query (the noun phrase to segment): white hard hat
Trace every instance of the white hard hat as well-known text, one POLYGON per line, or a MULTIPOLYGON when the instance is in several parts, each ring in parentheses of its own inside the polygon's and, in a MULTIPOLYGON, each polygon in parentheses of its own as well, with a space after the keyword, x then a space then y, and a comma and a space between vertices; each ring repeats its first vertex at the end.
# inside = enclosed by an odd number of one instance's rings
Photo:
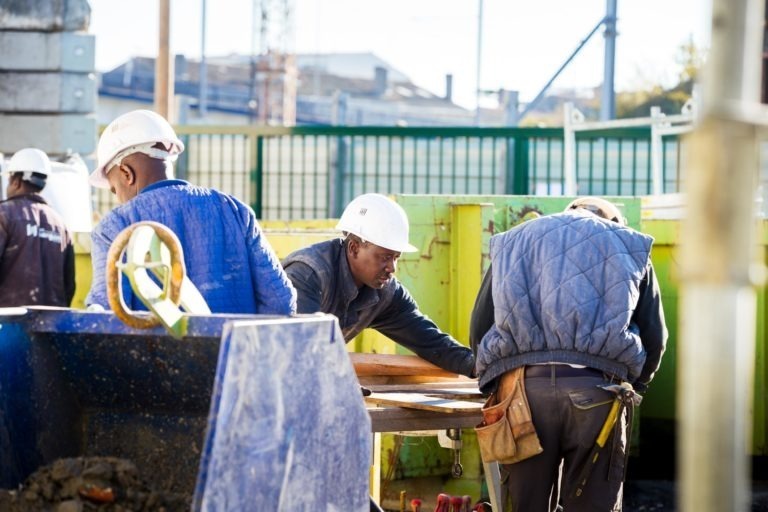
POLYGON ((33 173, 41 174, 47 177, 51 172, 51 164, 49 159, 45 152, 35 148, 25 148, 16 152, 11 158, 6 168, 3 169, 3 174, 23 173, 22 179, 41 187, 45 187, 45 180, 34 176, 33 173))
POLYGON ((604 219, 616 222, 622 225, 626 225, 626 220, 617 206, 606 200, 598 197, 590 196, 574 199, 564 210, 579 209, 585 209, 604 219))
POLYGON ((98 144, 97 153, 98 161, 96 169, 90 175, 89 182, 94 186, 100 188, 110 188, 105 174, 123 158, 138 151, 154 158, 174 160, 184 149, 184 145, 178 137, 169 123, 161 116, 154 112, 146 110, 136 110, 120 116, 111 122, 106 128, 102 134, 98 144), (166 150, 151 147, 160 142, 166 150))
POLYGON ((362 239, 389 250, 400 252, 414 252, 419 250, 408 242, 409 230, 409 223, 405 211, 396 203, 384 195, 371 193, 358 196, 347 205, 335 229, 356 235, 362 239))

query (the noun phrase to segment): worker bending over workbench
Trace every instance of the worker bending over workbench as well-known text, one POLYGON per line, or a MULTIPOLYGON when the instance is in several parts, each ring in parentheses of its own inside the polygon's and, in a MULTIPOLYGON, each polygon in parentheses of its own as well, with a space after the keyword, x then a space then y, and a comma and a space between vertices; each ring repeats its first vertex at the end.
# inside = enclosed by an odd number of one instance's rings
POLYGON ((349 341, 366 328, 375 329, 424 359, 448 371, 468 376, 474 376, 474 358, 471 350, 440 330, 435 323, 423 314, 407 290, 394 276, 401 253, 418 250, 408 242, 409 224, 405 212, 397 203, 381 194, 364 194, 351 201, 344 211, 335 229, 343 231, 344 237, 318 243, 292 253, 283 260, 284 267, 297 292, 297 313, 320 312, 334 314, 338 319, 345 341, 349 341))
MULTIPOLYGON (((107 126, 100 139, 97 150, 98 166, 89 178, 92 186, 110 189, 121 204, 105 216, 92 233, 93 282, 85 303, 93 310, 93 305, 108 307, 105 273, 106 257, 111 244, 124 228, 141 221, 153 221, 161 223, 173 231, 181 243, 188 277, 201 293, 213 313, 288 314, 295 312, 295 292, 272 248, 263 234, 252 209, 235 198, 214 189, 195 186, 183 180, 173 179, 173 162, 185 148, 168 122, 156 113, 145 110, 136 110, 120 116, 107 126)), ((146 309, 127 285, 122 287, 125 304, 132 309, 146 309)))
MULTIPOLYGON (((366 328, 373 328, 430 362, 446 370, 467 376, 474 376, 474 359, 472 351, 442 331, 418 309, 417 304, 405 288, 394 276, 400 255, 404 252, 413 252, 418 250, 408 242, 409 222, 403 209, 395 202, 383 195, 370 193, 357 196, 345 209, 335 229, 342 231, 344 237, 318 243, 292 253, 283 260, 284 267, 297 292, 297 313, 323 312, 335 315, 338 319, 345 341, 349 341, 366 328)), ((382 510, 371 499, 371 512, 382 510)))

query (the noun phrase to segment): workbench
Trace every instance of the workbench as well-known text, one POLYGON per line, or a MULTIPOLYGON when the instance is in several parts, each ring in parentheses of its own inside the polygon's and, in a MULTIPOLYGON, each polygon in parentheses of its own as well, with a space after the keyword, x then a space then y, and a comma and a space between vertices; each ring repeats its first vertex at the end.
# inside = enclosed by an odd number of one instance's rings
MULTIPOLYGON (((405 434, 412 432, 435 431, 474 428, 482 419, 481 410, 483 399, 475 380, 463 378, 446 379, 435 382, 405 382, 403 378, 387 381, 396 383, 370 383, 371 379, 360 378, 361 383, 372 392, 365 400, 374 433, 394 433, 405 434)), ((483 462, 484 472, 493 510, 500 510, 500 479, 498 462, 488 464, 483 462)))

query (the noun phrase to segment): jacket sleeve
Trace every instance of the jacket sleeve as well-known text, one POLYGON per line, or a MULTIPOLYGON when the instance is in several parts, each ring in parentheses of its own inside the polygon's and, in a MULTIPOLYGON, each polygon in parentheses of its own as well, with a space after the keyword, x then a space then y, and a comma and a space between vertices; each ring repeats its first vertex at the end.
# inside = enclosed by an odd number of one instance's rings
POLYGON ((415 302, 406 289, 398 282, 392 302, 375 320, 369 327, 377 330, 415 353, 422 358, 446 370, 470 377, 474 376, 474 357, 470 349, 462 345, 448 334, 441 331, 434 322, 424 315, 418 308, 415 302))
POLYGON ((638 304, 632 317, 632 322, 638 327, 641 340, 646 352, 646 360, 640 375, 633 385, 639 392, 644 392, 660 366, 662 356, 665 350, 668 336, 661 299, 660 288, 652 265, 649 261, 647 268, 646 275, 640 285, 640 295, 638 304))
POLYGON ((100 305, 106 309, 110 309, 107 299, 105 274, 107 254, 111 241, 103 232, 104 224, 99 224, 94 229, 91 235, 91 251, 92 273, 91 287, 86 297, 85 302, 86 306, 94 304, 100 305))
POLYGON ((248 207, 247 241, 249 249, 249 253, 252 281, 257 307, 256 313, 265 314, 289 315, 296 312, 296 292, 279 261, 274 251, 264 235, 252 210, 248 207))
MULTIPOLYGON (((91 287, 85 299, 86 306, 97 304, 109 311, 110 307, 107 299, 106 278, 106 261, 110 246, 117 236, 128 224, 123 225, 121 218, 113 214, 109 214, 95 227, 91 235, 91 246, 92 276, 91 287)), ((146 308, 139 300, 135 298, 127 276, 120 273, 122 281, 121 285, 123 299, 128 308, 134 310, 146 310, 146 308)))
POLYGON ((471 348, 476 357, 478 348, 484 336, 494 324, 494 307, 492 293, 492 271, 490 265, 481 284, 472 312, 469 332, 471 348))
POLYGON ((72 300, 74 296, 76 284, 75 279, 75 256, 74 247, 70 239, 70 243, 66 246, 65 251, 63 274, 65 298, 67 306, 71 306, 72 300))
POLYGON ((287 275, 296 290, 297 296, 297 313, 312 313, 321 312, 322 290, 320 280, 315 271, 308 265, 302 262, 294 262, 285 267, 285 269, 287 275))

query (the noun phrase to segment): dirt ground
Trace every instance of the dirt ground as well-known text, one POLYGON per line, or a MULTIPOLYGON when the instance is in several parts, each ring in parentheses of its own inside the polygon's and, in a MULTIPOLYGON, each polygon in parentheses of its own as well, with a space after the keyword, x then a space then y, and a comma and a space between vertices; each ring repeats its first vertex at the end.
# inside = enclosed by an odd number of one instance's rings
MULTIPOLYGON (((624 512, 664 512, 676 510, 675 499, 676 495, 674 482, 667 480, 631 480, 626 482, 624 501, 624 512)), ((768 512, 768 481, 753 481, 751 512, 768 512)))
POLYGON ((124 459, 109 457, 76 458, 60 459, 37 470, 17 490, 0 490, 0 512, 77 512, 94 511, 127 512, 131 511, 180 512, 190 510, 191 496, 153 489, 151 485, 144 481, 133 463, 124 459))

